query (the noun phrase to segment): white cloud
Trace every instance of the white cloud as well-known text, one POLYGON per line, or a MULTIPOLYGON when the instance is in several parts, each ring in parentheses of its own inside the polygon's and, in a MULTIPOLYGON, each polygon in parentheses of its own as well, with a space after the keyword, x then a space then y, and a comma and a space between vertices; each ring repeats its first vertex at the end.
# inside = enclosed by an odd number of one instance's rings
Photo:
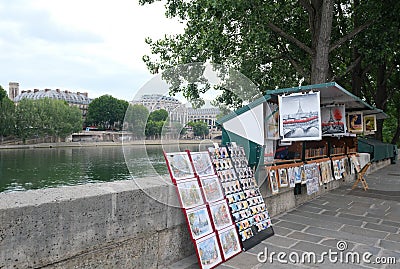
POLYGON ((46 88, 57 88, 78 91, 88 91, 91 97, 97 97, 105 93, 111 94, 116 97, 130 100, 136 90, 152 77, 142 60, 142 56, 151 52, 144 42, 145 37, 156 39, 161 38, 165 35, 182 32, 183 26, 176 21, 165 18, 163 3, 159 2, 150 5, 138 6, 138 0, 118 0, 114 1, 106 0, 37 0, 33 1, 25 0, 0 0, 0 51, 0 83, 6 90, 10 81, 20 82, 21 89, 46 88))

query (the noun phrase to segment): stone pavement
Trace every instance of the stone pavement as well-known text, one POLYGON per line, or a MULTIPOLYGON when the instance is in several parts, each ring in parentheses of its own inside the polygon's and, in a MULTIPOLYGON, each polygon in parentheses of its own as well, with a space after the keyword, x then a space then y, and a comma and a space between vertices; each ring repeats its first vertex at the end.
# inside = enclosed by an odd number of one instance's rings
MULTIPOLYGON (((221 269, 284 268, 400 268, 400 163, 398 162, 366 176, 369 187, 368 192, 362 191, 360 182, 358 189, 352 190, 350 185, 336 189, 302 205, 293 210, 278 216, 272 219, 275 235, 249 250, 240 254, 216 268, 221 269), (259 262, 257 256, 261 252, 266 253, 266 249, 269 256, 273 252, 284 252, 288 256, 282 257, 288 264, 280 263, 277 259, 277 253, 273 257, 273 261, 259 262), (299 259, 304 255, 307 260, 311 252, 315 252, 317 262, 295 263, 290 262, 299 259), (338 252, 331 256, 332 263, 327 253, 323 257, 324 263, 319 263, 324 252, 338 252), (346 249, 342 252, 337 249, 339 241, 343 241, 339 247, 346 245, 346 249), (388 262, 392 264, 380 264, 378 259, 388 262), (358 256, 361 262, 357 262, 358 256), (396 264, 392 263, 394 258, 396 264), (363 260, 364 252, 366 256, 363 260)), ((186 268, 184 269, 199 268, 195 254, 172 265, 171 269, 186 268)), ((265 254, 259 257, 264 258, 265 254)))

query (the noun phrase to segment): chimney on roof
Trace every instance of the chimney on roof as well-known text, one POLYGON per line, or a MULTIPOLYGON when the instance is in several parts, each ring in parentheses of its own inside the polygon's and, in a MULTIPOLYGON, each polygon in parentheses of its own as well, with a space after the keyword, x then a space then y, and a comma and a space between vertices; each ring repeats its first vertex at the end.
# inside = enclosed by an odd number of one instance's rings
POLYGON ((45 91, 46 92, 50 91, 51 89, 46 88, 45 91))
POLYGON ((68 93, 68 91, 66 90, 63 92, 68 93))
POLYGON ((34 89, 34 93, 38 92, 40 90, 38 89, 34 89))
POLYGON ((83 95, 86 97, 88 97, 88 92, 84 92, 83 95))
POLYGON ((77 95, 80 95, 80 92, 77 92, 77 95))
POLYGON ((27 92, 24 90, 20 92, 22 93, 20 94, 27 92))
POLYGON ((31 90, 28 90, 27 93, 31 93, 31 90))
POLYGON ((60 89, 56 89, 56 92, 59 93, 60 93, 60 89))

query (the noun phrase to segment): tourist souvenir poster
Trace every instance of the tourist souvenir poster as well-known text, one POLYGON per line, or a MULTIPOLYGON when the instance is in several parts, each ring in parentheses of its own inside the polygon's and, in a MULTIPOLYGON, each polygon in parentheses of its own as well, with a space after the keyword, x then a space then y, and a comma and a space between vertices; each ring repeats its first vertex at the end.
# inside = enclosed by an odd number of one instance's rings
POLYGON ((217 241, 217 237, 215 233, 213 233, 200 239, 195 241, 197 256, 198 256, 200 268, 205 269, 210 269, 215 267, 222 262, 222 258, 219 246, 217 241))
POLYGON ((209 216, 206 206, 202 206, 200 207, 186 210, 186 214, 188 221, 192 238, 195 240, 213 232, 213 230, 209 216))
POLYGON ((190 161, 189 156, 186 152, 168 153, 164 152, 164 156, 166 160, 169 171, 171 176, 174 180, 178 180, 188 178, 194 177, 194 173, 191 162, 190 161))
POLYGON ((295 184, 301 183, 302 182, 301 177, 301 171, 300 166, 295 166, 297 167, 293 167, 294 174, 295 178, 295 184))
POLYGON ((331 170, 330 161, 325 161, 327 162, 321 162, 320 165, 321 175, 321 179, 322 183, 326 184, 327 183, 333 180, 331 170))
POLYGON ((294 167, 289 167, 287 170, 288 177, 289 183, 289 187, 295 187, 295 171, 294 167))
POLYGON ((224 199, 224 196, 223 191, 217 176, 212 176, 210 177, 200 178, 201 183, 206 202, 210 203, 219 200, 224 199))
POLYGON ((341 173, 340 160, 334 160, 332 161, 333 163, 334 179, 337 180, 341 179, 342 177, 341 173))
POLYGON ((348 128, 349 132, 354 133, 362 133, 363 131, 363 113, 361 112, 354 112, 350 113, 349 111, 348 116, 348 128))
POLYGON ((300 172, 301 184, 306 184, 307 178, 307 176, 304 165, 301 165, 300 168, 300 172))
POLYGON ((347 132, 346 127, 345 106, 343 105, 340 105, 336 106, 332 106, 322 107, 321 109, 322 133, 323 135, 336 134, 343 134, 347 132))
POLYGON ((363 120, 364 118, 364 129, 365 133, 370 134, 368 133, 372 133, 376 131, 377 131, 376 118, 376 116, 374 115, 364 115, 363 120))
POLYGON ((208 153, 209 152, 190 152, 190 154, 196 174, 200 177, 214 175, 215 173, 211 159, 208 153))
POLYGON ((320 96, 319 92, 306 93, 306 94, 299 93, 283 96, 279 96, 278 101, 279 101, 280 131, 280 135, 283 141, 288 141, 321 140, 322 136, 321 123, 320 96))
POLYGON ((279 124, 278 126, 279 118, 279 113, 277 109, 278 107, 276 104, 268 103, 269 108, 267 110, 266 108, 266 113, 265 117, 266 121, 265 128, 266 126, 266 139, 271 140, 278 140, 279 138, 279 124))
POLYGON ((275 169, 270 169, 272 170, 269 170, 270 187, 271 187, 272 194, 277 194, 279 192, 278 181, 275 169))
POLYGON ((279 170, 278 168, 279 180, 279 187, 288 187, 289 183, 288 185, 288 180, 287 169, 285 168, 280 168, 279 170))
POLYGON ((308 164, 304 165, 307 177, 306 185, 307 189, 307 194, 310 195, 319 191, 319 184, 320 180, 319 175, 319 171, 318 164, 316 163, 311 163, 313 164, 308 164))
POLYGON ((183 208, 190 208, 198 206, 204 204, 204 202, 200 187, 198 182, 197 179, 191 179, 187 180, 183 180, 178 182, 177 184, 177 188, 181 202, 183 208))
POLYGON ((224 200, 217 202, 209 205, 210 211, 214 225, 214 226, 216 230, 220 230, 229 226, 233 224, 232 221, 230 214, 228 205, 226 201, 224 200))
POLYGON ((218 236, 221 246, 223 256, 224 260, 226 260, 234 256, 242 251, 239 239, 235 226, 231 226, 226 228, 225 229, 218 232, 218 236))

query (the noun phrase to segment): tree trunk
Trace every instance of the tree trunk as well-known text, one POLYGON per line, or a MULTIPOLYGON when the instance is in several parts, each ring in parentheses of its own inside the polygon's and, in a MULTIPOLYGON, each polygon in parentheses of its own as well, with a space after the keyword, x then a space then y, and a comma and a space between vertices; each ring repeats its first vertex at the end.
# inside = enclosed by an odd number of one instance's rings
POLYGON ((397 128, 395 133, 392 139, 391 143, 393 144, 397 144, 399 142, 400 136, 400 105, 398 105, 396 111, 397 111, 396 115, 397 113, 397 128))
MULTIPOLYGON (((386 78, 385 80, 386 68, 386 63, 384 62, 378 65, 377 76, 377 89, 376 93, 374 97, 376 107, 383 110, 384 111, 386 111, 387 101, 388 96, 386 78)), ((377 130, 375 134, 375 138, 382 141, 383 137, 382 131, 383 127, 383 123, 384 121, 382 118, 381 120, 377 120, 377 130)))
POLYGON ((310 21, 312 21, 312 27, 313 33, 312 46, 313 50, 311 72, 311 83, 313 84, 324 83, 328 81, 329 75, 329 55, 331 32, 332 27, 333 11, 333 0, 326 0, 322 1, 316 0, 312 0, 312 5, 315 12, 311 14, 310 21))

